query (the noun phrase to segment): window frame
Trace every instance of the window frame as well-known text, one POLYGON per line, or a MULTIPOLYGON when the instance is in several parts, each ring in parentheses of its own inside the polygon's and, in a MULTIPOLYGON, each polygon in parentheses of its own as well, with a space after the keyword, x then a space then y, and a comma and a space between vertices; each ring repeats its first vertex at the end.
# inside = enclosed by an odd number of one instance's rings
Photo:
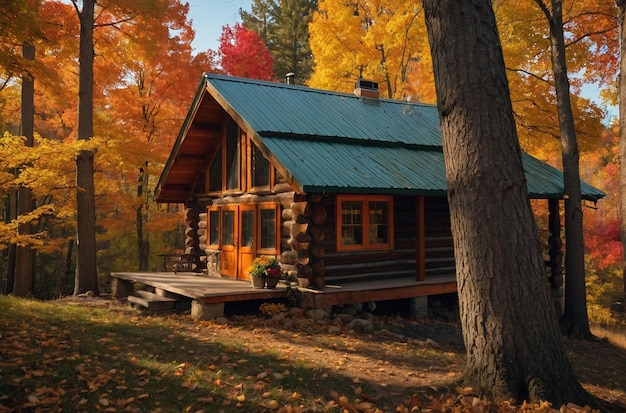
MULTIPOLYGON (((256 255, 260 254, 275 255, 280 253, 281 241, 281 233, 280 229, 281 225, 281 204, 278 202, 264 202, 252 204, 243 204, 239 205, 239 210, 254 210, 255 225, 253 237, 253 249, 256 255), (274 248, 261 248, 262 231, 261 210, 273 210, 274 216, 274 228, 275 244, 274 248)), ((223 241, 223 216, 225 209, 221 206, 207 206, 207 248, 214 249, 220 249, 224 246, 223 241), (218 236, 219 244, 211 244, 211 229, 214 224, 211 219, 211 212, 217 212, 218 220, 218 236)), ((242 214, 239 212, 234 215, 235 221, 242 214)), ((240 223, 234 222, 234 228, 239 228, 240 223)), ((243 245, 238 245, 237 248, 246 247, 243 245)), ((238 238, 238 234, 233 234, 235 238, 238 238)), ((240 244, 243 241, 239 240, 240 244)))
POLYGON ((387 195, 338 195, 336 198, 336 251, 355 251, 378 250, 392 250, 394 247, 394 233, 393 196, 387 195), (362 242, 359 244, 343 244, 342 239, 342 230, 343 226, 342 215, 342 202, 357 202, 361 203, 361 224, 362 242), (387 233, 388 239, 386 243, 371 243, 369 239, 370 221, 370 202, 385 202, 387 205, 387 233))

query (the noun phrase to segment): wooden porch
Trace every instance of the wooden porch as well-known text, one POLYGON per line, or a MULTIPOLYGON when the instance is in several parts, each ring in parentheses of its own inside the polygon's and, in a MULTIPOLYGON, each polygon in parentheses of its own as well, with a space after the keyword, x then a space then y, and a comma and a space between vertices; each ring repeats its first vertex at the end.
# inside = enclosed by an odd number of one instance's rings
MULTIPOLYGON (((178 296, 192 298, 192 318, 213 318, 223 312, 224 303, 230 302, 283 298, 287 296, 287 285, 282 282, 274 289, 253 289, 249 281, 238 280, 220 277, 210 277, 195 273, 185 272, 174 273, 168 272, 117 272, 111 274, 113 294, 116 298, 126 298, 133 294, 136 283, 154 288, 158 295, 171 298, 178 296), (193 305, 199 307, 194 315, 193 305)), ((317 290, 292 286, 296 299, 300 306, 307 308, 320 308, 333 305, 350 304, 411 298, 457 292, 455 275, 437 275, 429 277, 423 281, 417 281, 412 277, 401 277, 340 282, 338 279, 330 280, 323 290, 317 290)))

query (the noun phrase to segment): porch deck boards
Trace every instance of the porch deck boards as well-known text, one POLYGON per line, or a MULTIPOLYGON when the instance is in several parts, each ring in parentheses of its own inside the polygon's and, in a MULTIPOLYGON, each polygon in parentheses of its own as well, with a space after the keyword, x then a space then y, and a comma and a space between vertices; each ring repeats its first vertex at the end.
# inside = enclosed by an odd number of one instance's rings
MULTIPOLYGON (((374 279, 344 282, 340 283, 336 278, 330 281, 323 290, 317 290, 306 288, 297 288, 301 293, 301 304, 309 308, 317 308, 332 305, 360 303, 372 301, 383 301, 456 292, 457 287, 455 275, 438 275, 429 277, 424 281, 417 281, 412 277, 401 277, 382 279, 374 279)), ((208 304, 263 299, 280 298, 285 296, 286 285, 281 282, 275 289, 253 289, 249 281, 226 278, 203 276, 195 273, 147 272, 117 272, 111 274, 111 277, 135 283, 139 283, 204 302, 208 304)))

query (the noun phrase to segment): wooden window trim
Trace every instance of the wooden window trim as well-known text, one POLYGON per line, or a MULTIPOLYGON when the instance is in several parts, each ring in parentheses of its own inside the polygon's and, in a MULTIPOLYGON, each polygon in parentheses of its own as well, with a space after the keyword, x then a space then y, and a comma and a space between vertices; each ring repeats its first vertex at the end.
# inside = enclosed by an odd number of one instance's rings
POLYGON ((256 254, 261 254, 276 255, 280 253, 281 236, 280 227, 281 224, 280 219, 280 203, 273 202, 257 203, 257 222, 258 224, 256 230, 257 245, 260 247, 256 249, 256 254), (275 248, 271 249, 262 249, 261 246, 261 210, 274 210, 275 241, 275 248))
POLYGON ((393 196, 375 195, 368 196, 356 195, 339 195, 336 199, 336 250, 341 251, 385 250, 392 250, 394 246, 394 227, 393 204, 393 196), (355 202, 353 201, 361 202, 362 206, 362 244, 350 245, 342 245, 342 212, 341 205, 343 201, 355 202), (388 232, 388 242, 384 244, 370 244, 368 235, 370 223, 369 220, 369 206, 370 202, 386 202, 388 207, 388 220, 387 224, 388 232))

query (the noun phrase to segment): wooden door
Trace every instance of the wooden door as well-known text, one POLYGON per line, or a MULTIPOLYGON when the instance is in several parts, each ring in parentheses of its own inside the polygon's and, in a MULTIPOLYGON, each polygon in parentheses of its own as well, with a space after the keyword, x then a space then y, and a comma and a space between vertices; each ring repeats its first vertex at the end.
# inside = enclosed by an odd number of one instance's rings
POLYGON ((256 211, 254 205, 239 206, 239 239, 241 240, 238 251, 238 278, 248 280, 249 276, 246 270, 251 264, 255 257, 255 217, 256 211))
POLYGON ((238 208, 235 206, 230 206, 222 208, 221 231, 221 256, 220 271, 222 275, 233 278, 237 278, 237 259, 238 253, 237 249, 238 241, 238 228, 237 224, 238 208))
POLYGON ((248 280, 249 277, 246 271, 254 259, 255 255, 254 235, 255 233, 255 209, 254 205, 237 206, 227 206, 222 209, 222 238, 221 261, 221 274, 228 277, 248 280))

